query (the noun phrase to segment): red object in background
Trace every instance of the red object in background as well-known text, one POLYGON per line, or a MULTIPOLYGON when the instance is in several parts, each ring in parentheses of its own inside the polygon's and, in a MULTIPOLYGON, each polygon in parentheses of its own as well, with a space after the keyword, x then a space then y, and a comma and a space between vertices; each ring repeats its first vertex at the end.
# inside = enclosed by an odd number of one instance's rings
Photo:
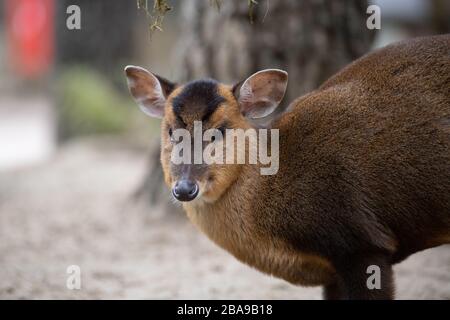
POLYGON ((15 72, 27 78, 36 78, 43 75, 48 72, 53 61, 54 45, 54 0, 5 0, 6 23, 7 43, 9 55, 9 60, 15 72))

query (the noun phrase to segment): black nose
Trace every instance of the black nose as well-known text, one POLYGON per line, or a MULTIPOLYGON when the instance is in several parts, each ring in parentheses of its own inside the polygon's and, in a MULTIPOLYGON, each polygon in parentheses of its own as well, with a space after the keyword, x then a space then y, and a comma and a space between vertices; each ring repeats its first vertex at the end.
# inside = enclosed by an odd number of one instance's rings
POLYGON ((180 180, 179 179, 172 190, 172 192, 175 198, 180 201, 190 201, 194 199, 197 195, 199 191, 198 185, 194 182, 189 180, 180 180))

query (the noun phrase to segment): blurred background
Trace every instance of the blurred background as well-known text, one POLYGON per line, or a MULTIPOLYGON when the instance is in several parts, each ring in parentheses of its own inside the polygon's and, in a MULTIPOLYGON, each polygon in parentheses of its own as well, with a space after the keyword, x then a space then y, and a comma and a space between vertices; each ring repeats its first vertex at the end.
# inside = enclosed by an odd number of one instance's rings
MULTIPOLYGON (((374 49, 396 41, 419 36, 450 32, 450 2, 445 0, 349 1, 313 0, 260 0, 256 3, 242 0, 213 1, 207 0, 142 0, 134 1, 112 0, 1 0, 0 4, 0 299, 85 298, 143 298, 320 299, 320 289, 295 287, 280 280, 266 276, 240 263, 212 243, 191 226, 179 208, 169 202, 169 190, 164 187, 159 162, 159 121, 141 115, 128 93, 122 69, 129 64, 140 65, 173 81, 179 82, 208 76, 229 83, 243 79, 255 71, 266 68, 280 68, 289 71, 290 79, 285 105, 296 97, 311 90, 348 63, 374 49), (372 3, 381 8, 381 30, 366 29, 367 8, 372 3), (69 265, 78 265, 81 269, 81 290, 69 290, 66 285, 69 265), (76 4, 81 10, 81 29, 69 30, 67 7, 76 4)), ((450 247, 444 246, 417 254, 396 267, 398 299, 450 299, 450 247)))

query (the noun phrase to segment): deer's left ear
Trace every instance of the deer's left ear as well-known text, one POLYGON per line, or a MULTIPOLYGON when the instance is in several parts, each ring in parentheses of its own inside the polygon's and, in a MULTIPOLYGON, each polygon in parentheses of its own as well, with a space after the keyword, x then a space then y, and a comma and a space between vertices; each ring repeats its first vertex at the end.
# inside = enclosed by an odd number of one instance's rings
POLYGON ((252 119, 264 117, 272 113, 279 104, 283 98, 287 87, 288 79, 288 75, 285 71, 277 69, 267 69, 258 72, 252 75, 243 82, 238 84, 233 87, 233 93, 237 99, 242 113, 247 117, 252 119))

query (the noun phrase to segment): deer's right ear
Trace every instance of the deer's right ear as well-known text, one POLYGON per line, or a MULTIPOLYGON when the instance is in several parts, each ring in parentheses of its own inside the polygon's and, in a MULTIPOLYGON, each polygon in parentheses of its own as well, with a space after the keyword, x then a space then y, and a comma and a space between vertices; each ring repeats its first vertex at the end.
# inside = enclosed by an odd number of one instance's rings
POLYGON ((164 116, 164 106, 167 98, 174 89, 176 85, 161 77, 154 75, 145 69, 137 66, 127 66, 124 68, 127 79, 128 86, 132 96, 143 112, 152 117, 161 118, 164 116))

